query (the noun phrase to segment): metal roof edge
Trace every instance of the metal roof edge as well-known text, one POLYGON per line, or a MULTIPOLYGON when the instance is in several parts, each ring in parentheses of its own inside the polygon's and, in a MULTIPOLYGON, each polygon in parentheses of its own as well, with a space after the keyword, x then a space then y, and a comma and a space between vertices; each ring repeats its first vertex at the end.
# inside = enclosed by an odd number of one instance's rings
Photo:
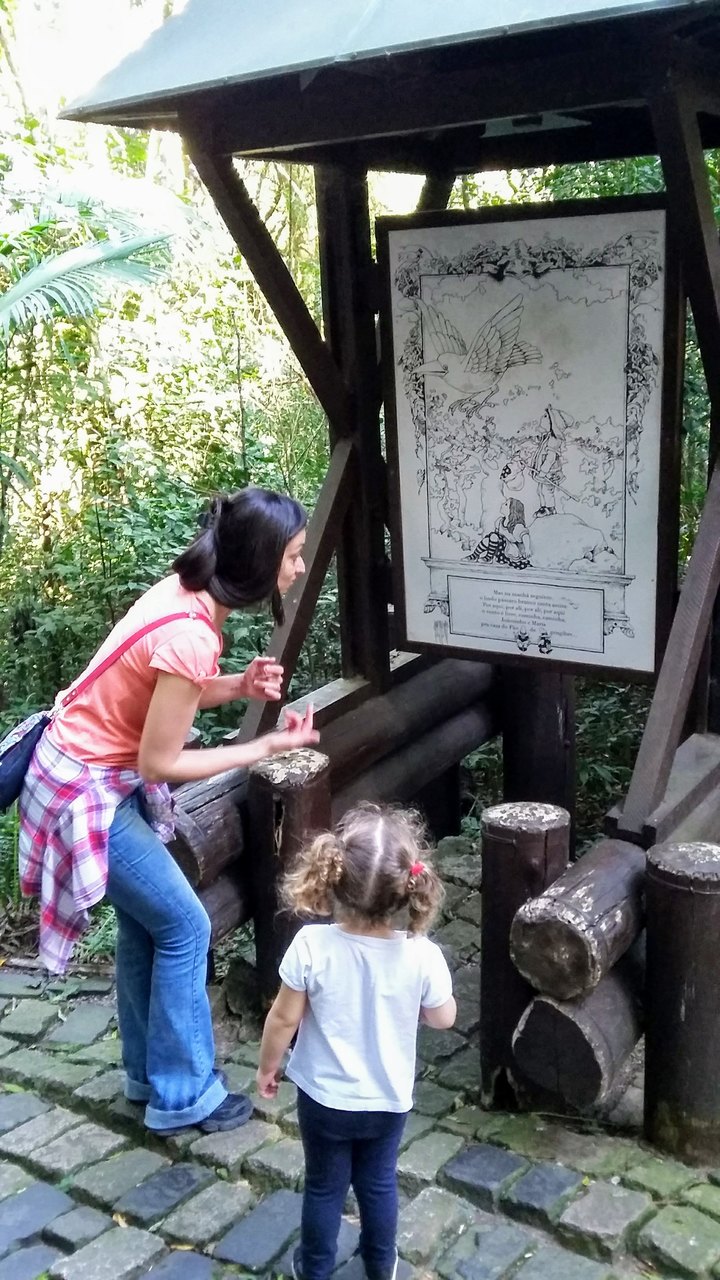
MULTIPOLYGON (((573 26, 587 26, 593 23, 653 18, 673 10, 717 6, 708 0, 656 0, 651 10, 642 11, 637 0, 627 0, 626 4, 609 10, 598 7, 586 13, 575 15, 569 21, 545 19, 527 22, 510 27, 501 25, 478 32, 467 32, 438 39, 411 42, 388 49, 364 50, 360 53, 341 54, 312 62, 289 64, 285 66, 206 81, 173 86, 127 97, 94 100, 91 93, 72 102, 58 114, 61 119, 87 123, 116 123, 116 114, 125 115, 128 110, 144 108, 143 115, 166 115, 168 120, 179 117, 176 104, 167 114, 152 111, 153 104, 177 103, 179 99, 189 99, 203 93, 211 93, 259 82, 270 82, 295 75, 309 74, 313 79, 320 71, 345 65, 359 65, 436 49, 447 49, 453 46, 504 40, 511 41, 516 37, 573 26)), ((130 64, 139 51, 135 49, 107 75, 112 75, 126 62, 130 64)), ((162 27, 152 33, 143 50, 162 27)), ((135 127, 145 127, 140 120, 135 127)))

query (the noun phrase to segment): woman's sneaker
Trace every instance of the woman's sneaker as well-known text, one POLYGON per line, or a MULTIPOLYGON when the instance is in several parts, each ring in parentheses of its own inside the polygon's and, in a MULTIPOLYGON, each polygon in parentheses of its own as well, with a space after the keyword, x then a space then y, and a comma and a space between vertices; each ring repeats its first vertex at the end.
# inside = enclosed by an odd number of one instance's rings
POLYGON ((229 1093, 220 1105, 207 1117, 195 1126, 205 1133, 219 1132, 238 1128, 249 1120, 253 1111, 253 1102, 249 1097, 243 1094, 229 1093))
POLYGON ((212 1133, 226 1131, 240 1127, 250 1119, 253 1111, 253 1101, 244 1094, 229 1093, 218 1107, 208 1116, 202 1120, 190 1125, 181 1126, 170 1129, 152 1130, 159 1138, 169 1137, 186 1132, 190 1129, 197 1129, 204 1133, 212 1133))

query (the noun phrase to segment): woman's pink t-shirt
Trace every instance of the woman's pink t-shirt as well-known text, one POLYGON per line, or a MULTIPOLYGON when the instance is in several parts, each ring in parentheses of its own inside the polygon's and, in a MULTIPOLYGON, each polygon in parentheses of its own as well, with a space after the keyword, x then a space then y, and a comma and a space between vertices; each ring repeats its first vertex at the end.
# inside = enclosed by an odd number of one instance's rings
MULTIPOLYGON (((202 688, 218 674, 218 659, 222 650, 222 636, 201 619, 183 618, 159 627, 137 641, 84 692, 57 716, 48 730, 52 743, 73 757, 87 763, 124 768, 135 768, 145 720, 159 671, 183 677, 202 688)), ((148 590, 118 623, 93 658, 86 671, 96 666, 128 637, 151 621, 178 612, 191 610, 210 619, 210 610, 203 595, 185 590, 176 574, 163 579, 148 590)))

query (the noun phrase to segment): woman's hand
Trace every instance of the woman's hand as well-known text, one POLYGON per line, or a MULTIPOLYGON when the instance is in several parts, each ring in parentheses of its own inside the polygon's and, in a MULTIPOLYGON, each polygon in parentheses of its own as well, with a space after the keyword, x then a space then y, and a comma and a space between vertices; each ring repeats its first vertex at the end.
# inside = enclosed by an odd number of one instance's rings
POLYGON ((310 745, 318 742, 320 736, 313 723, 314 709, 311 703, 303 715, 287 707, 284 711, 284 724, 282 728, 273 732, 270 736, 273 740, 273 754, 279 753, 310 745))
POLYGON ((282 695, 283 667, 272 658, 264 657, 255 657, 247 668, 242 678, 242 696, 249 698, 266 701, 278 701, 282 695))

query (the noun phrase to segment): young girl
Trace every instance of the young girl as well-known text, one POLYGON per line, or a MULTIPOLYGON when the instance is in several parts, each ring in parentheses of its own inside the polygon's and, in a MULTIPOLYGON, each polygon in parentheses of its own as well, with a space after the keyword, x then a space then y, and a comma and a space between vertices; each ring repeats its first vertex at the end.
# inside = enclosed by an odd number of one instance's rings
POLYGON ((258 1093, 269 1098, 276 1094, 282 1059, 296 1031, 298 1036, 285 1073, 298 1087, 298 1114, 306 1165, 301 1241, 292 1261, 295 1280, 326 1280, 334 1270, 338 1232, 348 1188, 352 1184, 361 1214, 360 1250, 368 1280, 394 1280, 397 1268, 397 1154, 406 1116, 412 1105, 418 1019, 435 1028, 450 1028, 456 1016, 450 973, 440 948, 423 936, 443 899, 443 888, 427 857, 422 827, 416 815, 368 804, 348 811, 335 833, 318 836, 303 854, 285 886, 286 902, 302 915, 336 915, 336 924, 308 924, 299 931, 280 964, 281 988, 265 1023, 257 1080, 258 1093), (408 930, 393 928, 393 918, 401 909, 407 912, 408 930))

